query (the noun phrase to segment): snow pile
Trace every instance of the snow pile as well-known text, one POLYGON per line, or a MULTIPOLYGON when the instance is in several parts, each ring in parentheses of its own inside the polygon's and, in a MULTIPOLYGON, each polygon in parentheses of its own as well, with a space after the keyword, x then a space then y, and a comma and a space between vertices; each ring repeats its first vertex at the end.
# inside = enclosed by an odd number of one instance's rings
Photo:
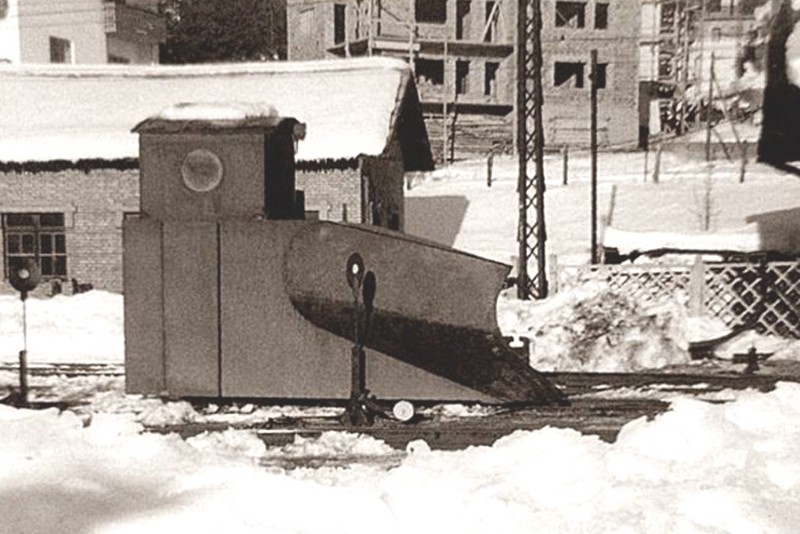
MULTIPOLYGON (((88 428, 72 413, 36 412, 0 407, 0 501, 0 533, 92 532, 96 533, 159 532, 318 532, 339 533, 363 531, 365 525, 374 525, 382 532, 488 532, 527 533, 531 531, 573 533, 598 531, 618 534, 640 532, 701 533, 794 533, 800 523, 800 448, 800 385, 781 382, 773 393, 737 392, 737 401, 716 405, 683 397, 673 402, 671 410, 648 422, 644 417, 626 425, 613 445, 568 429, 547 428, 533 432, 518 432, 497 441, 492 447, 476 447, 454 452, 431 451, 421 442, 414 444, 396 468, 312 469, 285 470, 255 466, 253 461, 263 450, 251 434, 231 431, 215 437, 201 436, 185 442, 175 435, 141 434, 139 425, 121 415, 96 416, 88 428), (357 519, 346 511, 356 509, 357 519)), ((337 454, 344 450, 389 451, 364 437, 332 435, 310 448, 301 442, 302 453, 337 454)))
MULTIPOLYGON (((59 295, 49 298, 30 297, 27 301, 28 358, 30 362, 61 363, 65 362, 94 363, 121 363, 124 358, 123 302, 122 295, 101 291, 92 291, 72 296, 59 295)), ((23 347, 23 308, 19 297, 14 294, 0 294, 0 362, 16 362, 23 347)))
POLYGON ((688 344, 684 334, 687 323, 684 307, 676 299, 656 304, 641 304, 629 296, 596 284, 590 284, 573 290, 560 293, 544 301, 521 301, 503 298, 498 301, 498 321, 504 334, 529 338, 531 342, 530 365, 539 370, 610 372, 628 372, 689 363, 688 344))
POLYGON ((299 457, 350 456, 392 454, 394 450, 382 441, 366 435, 328 431, 315 438, 309 438, 297 435, 293 443, 280 447, 266 450, 264 455, 270 457, 299 457))

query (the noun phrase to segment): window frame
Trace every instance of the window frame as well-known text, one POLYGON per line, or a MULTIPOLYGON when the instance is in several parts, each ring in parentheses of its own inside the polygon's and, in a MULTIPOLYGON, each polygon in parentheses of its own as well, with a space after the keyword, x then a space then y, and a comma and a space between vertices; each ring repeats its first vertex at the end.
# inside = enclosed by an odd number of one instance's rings
POLYGON ((0 215, 3 238, 3 263, 6 280, 16 264, 15 258, 32 258, 40 268, 42 278, 47 279, 67 278, 69 272, 68 267, 68 256, 66 242, 66 218, 64 213, 58 212, 7 212, 0 215), (11 222, 15 218, 30 218, 30 223, 11 222), (42 220, 54 216, 57 221, 49 223, 42 220), (30 242, 30 247, 26 246, 26 241, 30 242), (16 237, 17 245, 12 244, 16 237))
POLYGON ((343 44, 346 40, 346 14, 347 8, 346 4, 338 3, 333 3, 334 15, 334 44, 343 44))
POLYGON ((49 45, 50 63, 57 64, 74 64, 74 49, 72 40, 54 36, 49 36, 49 45))
POLYGON ((447 0, 415 0, 414 9, 414 22, 422 24, 430 24, 443 25, 447 23, 447 0))
POLYGON ((585 86, 586 70, 586 63, 577 61, 555 61, 553 65, 553 87, 565 89, 583 89, 585 86), (563 76, 568 73, 561 71, 569 65, 574 71, 564 78, 563 76), (563 79, 559 84, 559 81, 562 77, 563 79), (574 77, 574 82, 570 82, 574 77))
POLYGON ((596 2, 594 10, 594 29, 601 30, 607 30, 609 26, 609 11, 610 7, 608 3, 604 2, 596 2), (602 26, 599 24, 602 20, 602 26))
POLYGON ((554 27, 559 28, 582 29, 586 27, 586 10, 587 2, 577 1, 557 0, 555 3, 555 14, 554 27), (571 16, 562 14, 559 9, 560 4, 562 6, 562 10, 567 7, 580 9, 571 16), (571 22, 574 17, 576 19, 574 26, 571 22))

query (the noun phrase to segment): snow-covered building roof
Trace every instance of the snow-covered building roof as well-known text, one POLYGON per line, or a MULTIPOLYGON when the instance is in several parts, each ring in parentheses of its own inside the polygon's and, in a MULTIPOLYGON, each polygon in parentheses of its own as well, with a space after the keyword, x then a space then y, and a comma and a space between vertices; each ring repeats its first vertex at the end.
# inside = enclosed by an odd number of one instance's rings
POLYGON ((325 61, 169 66, 98 65, 94 66, 29 65, 0 66, 0 162, 37 162, 93 160, 117 160, 138 157, 138 136, 130 131, 141 121, 172 105, 185 102, 204 103, 231 101, 243 103, 271 104, 282 117, 292 117, 307 125, 307 136, 298 146, 297 162, 317 162, 351 160, 359 157, 384 155, 394 141, 398 142, 407 170, 432 169, 432 158, 416 90, 408 65, 400 60, 384 58, 361 58, 325 61))

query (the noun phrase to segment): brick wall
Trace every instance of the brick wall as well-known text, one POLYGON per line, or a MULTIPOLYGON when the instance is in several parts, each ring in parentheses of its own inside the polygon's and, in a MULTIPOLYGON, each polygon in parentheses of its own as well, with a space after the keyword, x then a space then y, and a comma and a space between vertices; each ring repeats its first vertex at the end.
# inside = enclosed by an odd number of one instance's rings
MULTIPOLYGON (((121 227, 124 212, 134 212, 138 210, 138 171, 99 170, 86 173, 76 170, 53 173, 0 173, 0 212, 56 212, 64 214, 67 261, 67 278, 75 278, 81 282, 93 284, 97 288, 121 292, 121 264, 122 250, 121 227)), ((0 256, 4 256, 3 243, 0 239, 0 256)), ((5 279, 4 265, 0 264, 3 271, 1 279, 5 279)))
POLYGON ((337 170, 297 171, 296 176, 296 188, 305 191, 305 199, 306 211, 317 211, 320 220, 362 222, 361 189, 360 169, 337 170))

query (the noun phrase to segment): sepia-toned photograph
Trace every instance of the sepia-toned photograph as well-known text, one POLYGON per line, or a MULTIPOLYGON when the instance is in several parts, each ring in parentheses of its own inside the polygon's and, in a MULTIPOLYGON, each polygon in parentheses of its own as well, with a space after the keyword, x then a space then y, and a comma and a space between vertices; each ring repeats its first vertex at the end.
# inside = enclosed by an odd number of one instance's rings
POLYGON ((0 534, 351 534, 408 534, 797 534, 800 530, 800 0, 0 0, 0 534))

